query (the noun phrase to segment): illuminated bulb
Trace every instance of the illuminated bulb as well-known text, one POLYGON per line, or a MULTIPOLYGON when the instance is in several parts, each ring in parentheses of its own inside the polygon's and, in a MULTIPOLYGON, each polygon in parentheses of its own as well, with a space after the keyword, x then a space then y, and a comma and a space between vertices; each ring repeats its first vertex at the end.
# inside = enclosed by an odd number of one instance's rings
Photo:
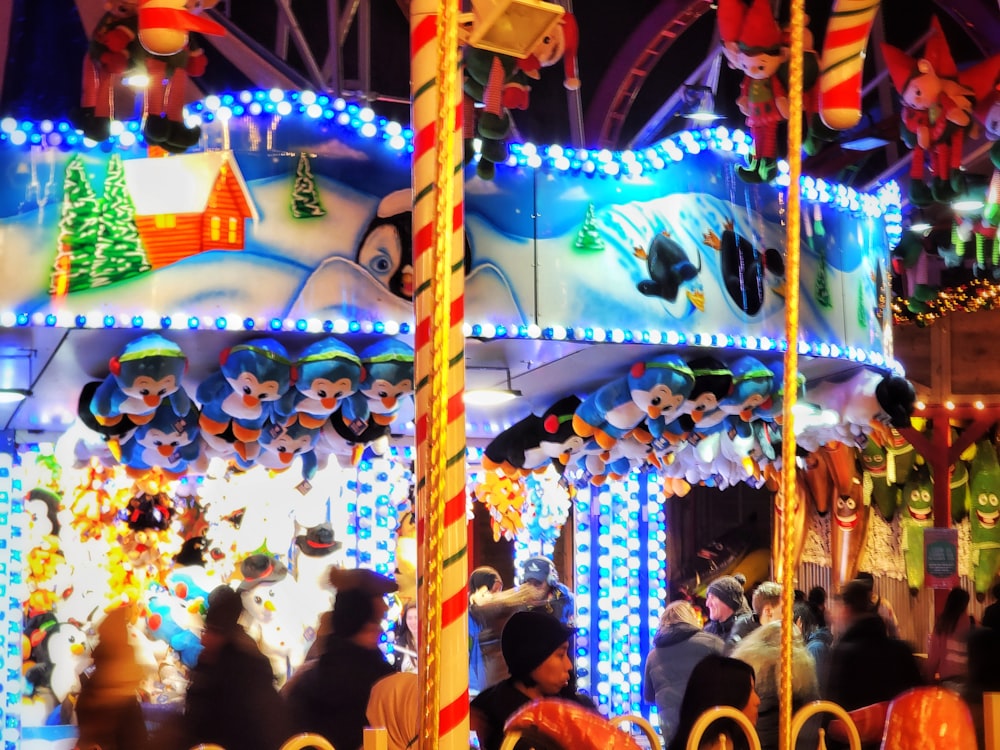
POLYGON ((946 409, 950 411, 955 409, 955 405, 953 401, 949 400, 944 403, 946 404, 945 405, 946 409))
POLYGON ((979 400, 978 400, 974 402, 974 405, 977 410, 983 410, 985 405, 984 405, 983 401, 979 400))

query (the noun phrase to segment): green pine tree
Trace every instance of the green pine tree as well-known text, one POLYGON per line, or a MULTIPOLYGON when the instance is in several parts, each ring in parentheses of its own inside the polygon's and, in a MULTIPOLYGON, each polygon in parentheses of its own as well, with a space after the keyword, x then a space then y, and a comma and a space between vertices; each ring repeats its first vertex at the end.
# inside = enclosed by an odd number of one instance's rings
POLYGON ((821 244, 818 255, 819 259, 816 276, 814 290, 815 297, 817 302, 822 308, 829 309, 833 306, 828 283, 827 265, 825 257, 825 251, 821 244))
POLYGON ((868 307, 866 304, 864 283, 859 281, 858 288, 857 321, 860 327, 866 330, 869 326, 869 312, 868 307))
POLYGON ((91 276, 99 230, 100 212, 97 197, 87 177, 82 155, 77 154, 67 163, 63 186, 63 198, 59 226, 58 247, 50 283, 50 293, 57 296, 89 288, 91 284, 91 276))
POLYGON ((123 164, 120 155, 116 154, 110 159, 101 202, 101 219, 91 275, 93 287, 97 287, 120 281, 150 270, 150 264, 142 244, 134 216, 135 210, 126 185, 123 164))
POLYGON ((294 218, 320 217, 326 215, 326 211, 321 204, 318 187, 311 169, 310 162, 306 154, 302 151, 298 162, 291 200, 291 213, 294 218))
POLYGON ((605 249, 605 245, 596 221, 593 204, 589 204, 583 224, 577 235, 574 243, 574 247, 579 250, 590 251, 599 251, 605 249))

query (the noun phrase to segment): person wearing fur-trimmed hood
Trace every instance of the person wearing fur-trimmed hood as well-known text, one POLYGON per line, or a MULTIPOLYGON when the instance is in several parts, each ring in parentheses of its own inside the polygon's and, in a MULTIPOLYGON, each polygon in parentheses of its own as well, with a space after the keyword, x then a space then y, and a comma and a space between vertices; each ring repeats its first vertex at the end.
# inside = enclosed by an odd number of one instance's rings
POLYGON ((669 603, 661 616, 658 630, 654 638, 654 647, 647 656, 644 671, 643 700, 657 706, 660 730, 663 737, 663 747, 669 746, 676 732, 679 719, 680 706, 689 677, 696 664, 709 654, 722 654, 724 645, 720 638, 701 629, 697 613, 689 602, 680 600, 669 603))
MULTIPOLYGON (((779 746, 779 685, 781 634, 781 621, 775 621, 759 627, 740 641, 730 655, 749 664, 754 668, 756 676, 756 689, 760 699, 756 729, 761 742, 762 750, 776 750, 779 746)), ((796 629, 793 636, 791 661, 793 713, 806 704, 820 698, 819 686, 814 662, 799 633, 796 629)), ((798 736, 795 750, 812 750, 817 747, 820 719, 816 717, 808 721, 798 736)))

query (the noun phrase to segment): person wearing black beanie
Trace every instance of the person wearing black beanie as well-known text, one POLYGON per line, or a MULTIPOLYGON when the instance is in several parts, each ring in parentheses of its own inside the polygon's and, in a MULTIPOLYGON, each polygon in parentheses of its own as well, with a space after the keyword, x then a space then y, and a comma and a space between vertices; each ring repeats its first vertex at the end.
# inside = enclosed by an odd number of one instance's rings
POLYGON ((506 719, 524 704, 546 697, 557 697, 575 702, 596 711, 595 705, 587 696, 575 692, 569 685, 573 666, 568 650, 570 636, 575 632, 550 614, 539 611, 521 611, 513 614, 504 626, 501 636, 501 648, 511 676, 479 694, 470 705, 471 728, 477 733, 483 750, 499 750, 503 740, 503 730, 506 719))

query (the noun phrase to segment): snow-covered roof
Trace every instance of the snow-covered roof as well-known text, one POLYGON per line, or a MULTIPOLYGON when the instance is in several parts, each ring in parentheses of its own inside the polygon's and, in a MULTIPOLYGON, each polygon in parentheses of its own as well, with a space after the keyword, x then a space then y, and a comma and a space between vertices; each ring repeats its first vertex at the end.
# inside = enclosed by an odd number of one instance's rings
POLYGON ((232 151, 224 150, 181 154, 163 157, 125 160, 123 164, 126 182, 134 204, 137 215, 203 213, 206 209, 212 189, 224 164, 231 170, 245 197, 254 222, 259 218, 251 196, 232 151))

